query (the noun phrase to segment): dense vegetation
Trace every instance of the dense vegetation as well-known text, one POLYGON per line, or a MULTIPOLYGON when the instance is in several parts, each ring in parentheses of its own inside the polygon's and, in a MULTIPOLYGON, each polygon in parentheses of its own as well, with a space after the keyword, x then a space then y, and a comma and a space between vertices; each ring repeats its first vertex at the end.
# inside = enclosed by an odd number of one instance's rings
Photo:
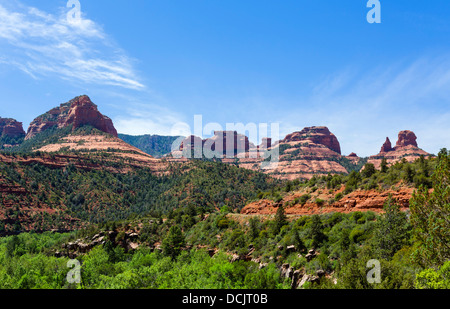
POLYGON ((119 134, 118 137, 127 143, 155 157, 161 157, 168 154, 172 151, 172 144, 180 137, 176 136, 170 136, 148 135, 135 136, 123 134, 119 134))
MULTIPOLYGON (((308 188, 314 192, 319 189, 326 190, 330 192, 338 190, 343 186, 345 187, 343 191, 336 194, 331 200, 321 202, 330 204, 341 199, 348 194, 358 189, 369 190, 377 190, 396 189, 402 186, 413 187, 417 189, 421 187, 428 189, 432 187, 432 178, 438 162, 437 158, 421 156, 413 162, 408 162, 402 159, 389 167, 384 159, 381 164, 381 168, 378 171, 372 163, 365 163, 361 171, 354 170, 345 175, 342 174, 315 176, 308 180, 294 180, 285 182, 282 187, 277 190, 258 192, 258 198, 269 198, 278 202, 282 200, 283 196, 291 192, 308 188)), ((310 200, 311 196, 306 194, 294 202, 303 204, 310 200)))
MULTIPOLYGON (((171 175, 159 177, 142 168, 126 173, 116 173, 100 170, 83 170, 70 165, 65 168, 51 168, 38 164, 25 165, 0 163, 2 183, 15 184, 34 194, 19 196, 2 195, 2 202, 34 203, 38 200, 42 208, 62 209, 64 213, 88 223, 85 228, 67 233, 24 233, 0 238, 0 288, 287 288, 389 288, 450 288, 449 212, 450 208, 450 152, 444 149, 437 158, 420 158, 414 163, 400 162, 389 167, 384 162, 379 171, 367 163, 362 171, 343 175, 316 177, 308 181, 274 182, 262 174, 216 162, 195 160, 186 165, 173 166, 171 175), (337 213, 297 217, 287 216, 282 205, 274 217, 245 216, 236 212, 250 200, 267 196, 277 198, 286 193, 304 187, 324 187, 331 190, 343 185, 347 194, 359 188, 383 189, 396 186, 400 183, 418 188, 411 201, 411 210, 403 213, 394 198, 386 199, 383 215, 370 212, 337 213), (73 257, 61 248, 78 240, 89 242, 96 235, 114 235, 84 253, 77 252, 73 257), (67 281, 71 258, 76 258, 81 264, 81 280, 79 284, 67 281), (376 259, 380 264, 380 282, 369 283, 367 262, 376 259), (130 232, 137 234, 138 249, 131 249, 125 239, 130 232), (292 279, 296 270, 304 279, 301 283, 292 279), (286 274, 286 266, 293 271, 286 274)), ((4 222, 20 222, 22 208, 13 208, 4 222)), ((56 219, 52 217, 35 220, 44 224, 56 219)), ((41 228, 46 231, 53 225, 41 228)))
MULTIPOLYGON (((111 172, 107 170, 81 169, 70 163, 61 168, 51 168, 37 162, 29 164, 11 163, 0 162, 1 183, 6 186, 24 189, 24 194, 2 193, 1 205, 11 205, 5 210, 5 219, 0 221, 0 233, 24 231, 28 230, 43 231, 55 228, 64 230, 67 223, 67 216, 89 223, 96 223, 119 220, 134 216, 144 215, 150 213, 167 213, 170 209, 183 207, 191 204, 203 212, 209 212, 226 205, 233 209, 240 210, 249 199, 256 198, 257 190, 266 190, 275 186, 275 181, 260 173, 238 168, 227 164, 202 161, 193 161, 187 164, 170 164, 171 174, 164 176, 157 176, 146 168, 137 168, 127 173, 111 172)), ((80 158, 92 164, 107 166, 111 163, 98 157, 94 159, 87 156, 80 158)), ((48 155, 34 153, 33 157, 48 155)), ((79 226, 80 221, 74 221, 75 227, 79 226)), ((116 167, 120 166, 121 162, 115 162, 116 167)))
POLYGON ((50 233, 36 234, 23 233, 17 236, 4 237, 0 241, 0 288, 198 288, 229 288, 272 289, 297 287, 289 276, 280 271, 287 262, 289 267, 315 279, 302 284, 301 288, 334 288, 343 289, 366 288, 450 288, 450 261, 433 268, 424 267, 414 259, 414 254, 420 246, 415 237, 415 227, 404 212, 400 212, 394 200, 387 200, 384 215, 377 215, 371 212, 337 213, 288 219, 281 211, 274 219, 267 220, 257 217, 242 221, 240 215, 228 213, 226 208, 208 215, 198 214, 193 206, 172 211, 168 218, 143 218, 104 224, 98 227, 67 234, 50 233), (77 239, 91 239, 94 234, 110 230, 122 231, 116 235, 116 244, 109 242, 95 247, 87 253, 79 255, 81 283, 69 283, 66 279, 70 270, 69 257, 55 257, 55 251, 60 250, 62 244, 77 239), (140 249, 127 251, 117 244, 124 230, 138 231, 140 249), (367 262, 375 258, 381 263, 380 283, 369 283, 367 279, 367 262), (307 259, 307 253, 313 247, 318 254, 312 259, 307 259), (208 248, 214 250, 213 257, 209 253, 208 248), (249 253, 253 260, 244 259, 249 253), (317 276, 320 271, 323 275, 317 276))

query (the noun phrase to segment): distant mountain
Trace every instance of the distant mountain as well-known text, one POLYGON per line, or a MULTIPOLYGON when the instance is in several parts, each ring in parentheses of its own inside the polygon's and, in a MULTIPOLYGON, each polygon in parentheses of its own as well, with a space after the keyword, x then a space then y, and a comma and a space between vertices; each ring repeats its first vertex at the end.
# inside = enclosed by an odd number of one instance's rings
POLYGON ((149 135, 141 135, 137 136, 124 134, 118 134, 118 137, 127 143, 133 146, 154 157, 161 157, 165 155, 170 153, 172 149, 172 145, 180 136, 171 136, 149 135))
POLYGON ((56 107, 36 118, 30 124, 25 140, 29 140, 38 134, 50 129, 55 128, 61 129, 71 126, 73 131, 81 127, 88 125, 93 127, 99 130, 117 137, 117 132, 110 118, 104 115, 99 112, 96 105, 92 102, 88 96, 82 95, 75 98, 66 103, 61 104, 59 107, 56 107))

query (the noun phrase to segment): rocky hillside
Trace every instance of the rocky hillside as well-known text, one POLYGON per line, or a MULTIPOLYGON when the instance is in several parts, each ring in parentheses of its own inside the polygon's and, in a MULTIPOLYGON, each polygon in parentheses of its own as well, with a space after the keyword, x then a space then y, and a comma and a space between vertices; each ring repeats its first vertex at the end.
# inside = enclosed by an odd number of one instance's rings
POLYGON ((281 140, 273 142, 270 138, 264 138, 261 145, 256 146, 251 143, 246 136, 235 132, 217 131, 212 138, 204 139, 194 136, 190 136, 183 140, 179 149, 170 154, 174 157, 182 157, 181 161, 191 158, 201 158, 202 154, 208 158, 207 150, 216 151, 214 156, 223 162, 237 165, 243 168, 260 171, 280 179, 292 180, 297 179, 310 179, 317 175, 340 174, 347 174, 353 171, 359 171, 368 162, 373 163, 376 169, 380 169, 382 160, 386 159, 388 165, 404 159, 410 163, 421 156, 430 156, 430 154, 418 147, 416 135, 411 131, 407 130, 399 132, 397 144, 393 148, 388 137, 381 148, 379 154, 366 158, 359 157, 354 153, 342 156, 340 144, 337 138, 327 127, 321 126, 317 127, 313 126, 289 134, 281 140), (278 154, 278 159, 272 160, 267 154, 278 154), (232 145, 228 154, 225 150, 227 144, 232 145))

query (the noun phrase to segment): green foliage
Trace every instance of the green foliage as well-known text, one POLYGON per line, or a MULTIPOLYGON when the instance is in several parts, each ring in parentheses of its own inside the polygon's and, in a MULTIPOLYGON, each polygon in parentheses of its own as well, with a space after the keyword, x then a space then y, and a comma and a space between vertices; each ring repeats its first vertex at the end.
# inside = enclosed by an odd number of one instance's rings
POLYGON ((432 177, 434 190, 431 194, 426 187, 422 186, 414 193, 410 202, 411 216, 411 221, 414 228, 414 234, 419 244, 416 254, 417 261, 426 267, 433 267, 441 265, 450 259, 450 157, 450 153, 444 148, 439 154, 437 167, 432 177))
POLYGON ((385 213, 380 217, 376 224, 373 240, 373 244, 376 257, 385 259, 387 260, 393 257, 394 254, 407 244, 410 237, 408 235, 411 230, 411 226, 409 224, 405 213, 400 211, 400 207, 396 201, 389 197, 384 204, 384 209, 385 213))
POLYGON ((447 261, 443 266, 436 270, 434 269, 427 269, 422 271, 416 276, 415 287, 419 289, 450 289, 450 261, 447 261))
MULTIPOLYGON (((280 277, 280 266, 288 262, 293 269, 312 274, 322 269, 328 274, 317 282, 304 284, 303 288, 346 288, 385 289, 408 288, 448 288, 450 266, 447 253, 448 235, 448 153, 441 152, 438 159, 421 158, 412 163, 402 162, 369 174, 353 172, 349 175, 329 175, 304 182, 275 183, 258 173, 242 171, 231 166, 213 162, 193 161, 184 169, 179 166, 170 166, 173 176, 157 177, 144 168, 117 174, 104 171, 83 171, 69 165, 65 170, 50 169, 38 164, 24 166, 0 164, 0 171, 4 181, 22 185, 46 206, 68 205, 71 214, 94 222, 99 220, 99 226, 68 234, 48 233, 26 233, 0 238, 0 288, 50 288, 125 289, 146 288, 209 289, 267 289, 289 288, 292 280, 280 277), (381 187, 412 179, 411 187, 419 175, 433 180, 434 190, 431 194, 423 185, 414 196, 410 220, 408 212, 401 212, 397 203, 391 199, 386 200, 384 214, 356 211, 348 214, 336 213, 300 217, 295 220, 287 220, 283 206, 279 207, 279 213, 272 219, 257 215, 251 217, 238 214, 234 211, 257 195, 274 197, 302 187, 335 189, 344 184, 351 190, 376 184, 381 187), (75 239, 91 239, 98 230, 116 230, 117 234, 112 241, 96 246, 87 253, 80 255, 82 283, 78 285, 68 284, 66 280, 68 258, 54 256, 62 244, 75 239), (369 283, 367 279, 367 261, 375 258, 381 262, 381 283, 369 283), (138 230, 139 249, 127 252, 121 247, 127 229, 138 230), (318 253, 310 260, 304 257, 312 247, 318 253), (237 254, 246 260, 231 262, 232 254, 237 254), (249 257, 260 259, 263 264, 248 261, 249 257), (162 252, 153 249, 157 243, 162 243, 162 252), (419 264, 412 262, 413 252, 418 258, 419 264)), ((24 215, 19 208, 9 208, 6 218, 19 218, 24 215)), ((306 203, 312 196, 306 196, 296 201, 306 203)), ((4 197, 22 202, 21 197, 4 197)))
POLYGON ((185 239, 183 234, 180 228, 176 225, 175 225, 170 228, 170 229, 168 234, 164 240, 163 239, 162 245, 163 253, 168 256, 169 256, 173 259, 175 259, 181 252, 182 248, 185 244, 185 239))
POLYGON ((368 178, 372 176, 372 175, 376 173, 376 170, 374 164, 370 163, 366 163, 364 166, 364 167, 361 172, 361 174, 364 178, 368 178))
POLYGON ((273 232, 274 234, 278 234, 281 230, 282 227, 287 224, 287 216, 286 218, 284 207, 281 205, 280 205, 277 210, 275 217, 274 231, 273 232))
MULTIPOLYGON (((105 166, 103 170, 77 168, 73 163, 61 168, 51 168, 39 163, 23 164, 12 164, 0 162, 0 172, 3 176, 2 181, 11 186, 21 186, 32 195, 7 195, 4 200, 17 205, 17 211, 9 209, 1 232, 10 233, 25 229, 39 231, 54 229, 63 230, 77 228, 87 223, 100 224, 110 221, 118 221, 134 216, 146 215, 153 212, 166 213, 173 209, 184 209, 188 212, 193 209, 199 213, 207 213, 224 206, 230 211, 239 210, 250 200, 256 198, 257 192, 273 188, 277 182, 264 174, 239 168, 222 163, 198 161, 192 161, 186 164, 169 164, 170 175, 156 176, 149 168, 136 168, 123 173, 107 171, 108 162, 100 158, 95 161, 85 154, 79 154, 78 160, 105 166), (32 208, 37 209, 52 208, 59 211, 51 212, 27 211, 32 208), (22 227, 22 220, 32 222, 32 226, 22 227), (71 220, 69 217, 81 219, 79 221, 71 220)), ((185 228, 193 225, 192 216, 187 213, 179 213, 180 224, 185 228)), ((42 154, 32 153, 35 158, 44 157, 51 160, 52 154, 42 154)))

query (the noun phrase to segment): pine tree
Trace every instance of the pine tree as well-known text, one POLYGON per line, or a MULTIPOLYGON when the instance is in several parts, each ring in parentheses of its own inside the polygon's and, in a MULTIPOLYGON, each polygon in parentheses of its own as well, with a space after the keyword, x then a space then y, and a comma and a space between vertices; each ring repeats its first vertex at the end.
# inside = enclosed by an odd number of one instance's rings
POLYGON ((277 210, 275 217, 275 219, 274 234, 278 234, 283 226, 287 224, 287 219, 283 205, 280 205, 277 210))
POLYGON ((434 267, 439 266, 450 259, 450 151, 443 149, 439 152, 437 166, 433 175, 432 174, 433 190, 431 194, 426 186, 420 186, 417 192, 414 193, 410 202, 411 218, 414 234, 418 242, 418 249, 416 252, 416 261, 426 267, 434 267))
POLYGON ((409 238, 407 233, 410 229, 407 218, 405 213, 401 211, 398 202, 390 196, 384 203, 384 213, 377 222, 375 232, 373 239, 373 245, 378 257, 388 260, 393 257, 394 254, 407 244, 409 238))
POLYGON ((175 259, 181 252, 183 246, 184 248, 185 243, 185 239, 183 234, 180 228, 176 225, 175 225, 170 228, 170 229, 165 239, 163 240, 162 245, 163 253, 168 256, 172 257, 172 259, 175 259))

